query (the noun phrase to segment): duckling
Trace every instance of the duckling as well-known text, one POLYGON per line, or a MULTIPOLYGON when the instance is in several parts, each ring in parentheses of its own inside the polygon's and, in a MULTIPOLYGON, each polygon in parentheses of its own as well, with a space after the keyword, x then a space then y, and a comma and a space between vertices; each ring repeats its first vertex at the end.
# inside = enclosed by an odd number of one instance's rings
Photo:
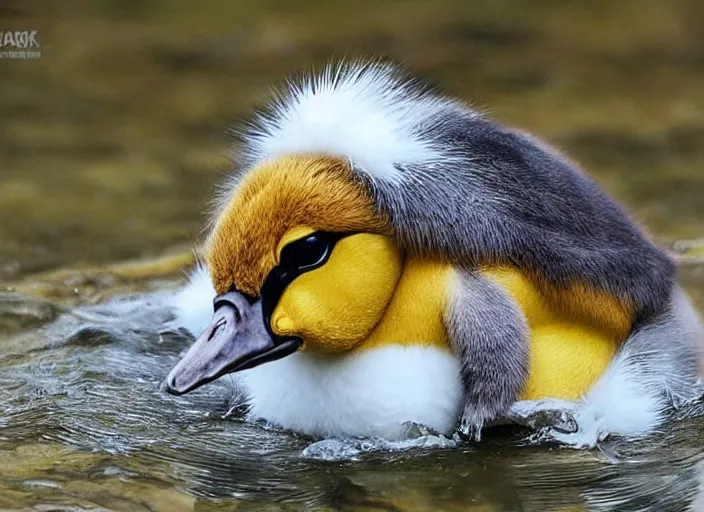
POLYGON ((249 415, 313 436, 376 436, 398 440, 410 421, 444 434, 459 430, 478 439, 484 425, 517 417, 536 407, 568 407, 579 424, 578 431, 594 441, 612 433, 635 434, 649 431, 663 421, 667 409, 698 397, 703 331, 696 312, 675 279, 675 265, 594 182, 551 147, 532 136, 498 124, 460 102, 435 93, 394 66, 377 63, 354 63, 328 67, 322 74, 294 83, 243 135, 240 159, 222 191, 203 249, 204 261, 175 303, 183 325, 199 337, 165 379, 166 390, 174 394, 185 393, 227 374, 236 373, 249 401, 249 415))

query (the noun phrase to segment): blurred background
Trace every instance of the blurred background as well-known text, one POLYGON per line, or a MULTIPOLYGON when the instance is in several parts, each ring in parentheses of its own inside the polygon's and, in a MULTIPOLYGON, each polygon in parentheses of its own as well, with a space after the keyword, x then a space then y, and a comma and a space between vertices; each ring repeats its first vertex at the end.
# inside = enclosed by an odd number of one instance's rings
POLYGON ((503 122, 531 131, 562 148, 623 203, 662 243, 704 237, 704 2, 697 0, 513 0, 307 1, 269 0, 250 2, 163 0, 81 0, 36 2, 1 0, 0 30, 36 30, 42 56, 36 60, 2 59, 0 67, 0 281, 13 281, 24 275, 53 268, 156 256, 196 242, 210 194, 229 164, 230 137, 227 130, 249 116, 289 74, 319 68, 335 57, 383 56, 402 63, 449 94, 459 96, 503 122))
POLYGON ((198 0, 0 0, 0 31, 36 31, 35 59, 21 59, 5 44, 0 51, 0 508, 18 510, 234 510, 527 510, 704 510, 702 420, 681 421, 644 443, 607 443, 593 451, 553 450, 500 436, 457 450, 430 446, 407 453, 346 451, 353 462, 311 462, 300 456, 311 441, 236 421, 220 387, 213 385, 178 399, 159 392, 159 384, 184 347, 184 339, 158 332, 168 321, 155 296, 136 293, 176 287, 198 241, 211 194, 230 165, 231 128, 249 117, 289 75, 321 68, 332 59, 382 56, 400 63, 450 95, 461 97, 500 121, 533 132, 566 152, 626 207, 660 244, 681 255, 681 281, 704 312, 704 2, 700 0, 311 0, 198 0), (104 304, 106 298, 126 293, 135 300, 104 304))

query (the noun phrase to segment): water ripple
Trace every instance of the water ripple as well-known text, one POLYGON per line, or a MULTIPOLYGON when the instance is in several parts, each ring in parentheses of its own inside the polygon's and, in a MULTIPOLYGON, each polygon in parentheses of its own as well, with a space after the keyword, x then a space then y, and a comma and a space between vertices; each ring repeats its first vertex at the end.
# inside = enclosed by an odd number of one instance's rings
POLYGON ((37 329, 31 351, 14 346, 12 357, 0 357, 0 465, 0 492, 32 505, 63 502, 78 506, 106 506, 106 497, 139 510, 140 503, 159 501, 162 492, 167 502, 193 504, 193 500, 281 504, 339 509, 363 507, 387 510, 428 509, 472 502, 505 509, 542 510, 583 506, 595 510, 684 510, 700 501, 704 462, 699 440, 704 429, 702 403, 683 408, 661 434, 639 441, 610 439, 591 452, 525 444, 526 431, 507 427, 488 432, 482 443, 472 444, 410 428, 410 439, 396 444, 378 440, 313 440, 261 424, 244 422, 238 414, 236 392, 227 379, 180 398, 162 393, 159 385, 190 339, 184 332, 163 329, 171 317, 159 294, 129 298, 68 313, 37 329))

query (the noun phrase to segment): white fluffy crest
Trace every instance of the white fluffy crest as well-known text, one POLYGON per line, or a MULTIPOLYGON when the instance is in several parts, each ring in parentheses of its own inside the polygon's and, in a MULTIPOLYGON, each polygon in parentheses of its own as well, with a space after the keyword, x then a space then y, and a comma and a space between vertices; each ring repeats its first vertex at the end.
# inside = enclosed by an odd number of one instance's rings
POLYGON ((448 160, 451 156, 431 134, 433 126, 442 120, 442 111, 462 109, 466 115, 475 115, 472 111, 449 99, 428 92, 390 65, 367 63, 354 63, 345 65, 329 66, 320 75, 307 78, 298 83, 289 83, 288 94, 276 99, 270 111, 259 117, 246 137, 247 142, 246 155, 254 161, 289 153, 321 152, 345 158, 373 179, 398 182, 404 179, 398 165, 423 163, 429 164, 448 160))

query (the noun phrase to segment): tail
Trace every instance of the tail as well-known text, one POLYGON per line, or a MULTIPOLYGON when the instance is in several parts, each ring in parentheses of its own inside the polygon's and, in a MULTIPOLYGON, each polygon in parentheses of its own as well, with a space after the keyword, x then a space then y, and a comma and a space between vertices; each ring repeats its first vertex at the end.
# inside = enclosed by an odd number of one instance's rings
POLYGON ((651 432, 663 423, 672 410, 701 397, 704 392, 702 381, 702 353, 704 349, 704 327, 695 309, 684 291, 677 286, 667 309, 647 323, 634 330, 606 371, 575 410, 574 415, 580 430, 572 434, 557 434, 555 438, 569 444, 592 445, 611 434, 638 436, 651 432))

